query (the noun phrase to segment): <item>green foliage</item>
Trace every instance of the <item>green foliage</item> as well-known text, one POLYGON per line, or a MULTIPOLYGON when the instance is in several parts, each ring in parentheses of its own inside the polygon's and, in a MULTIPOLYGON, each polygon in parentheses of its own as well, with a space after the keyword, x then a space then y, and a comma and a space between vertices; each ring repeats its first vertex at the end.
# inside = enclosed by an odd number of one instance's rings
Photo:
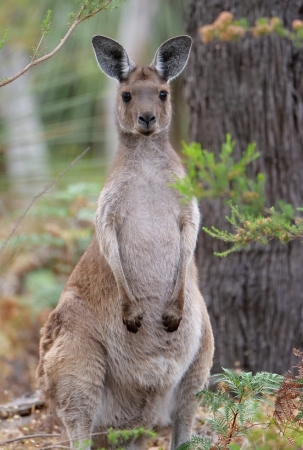
MULTIPOLYGON (((110 428, 107 432, 107 438, 110 444, 115 446, 122 445, 122 443, 133 439, 136 439, 142 436, 154 438, 157 434, 150 430, 148 430, 143 427, 141 427, 131 430, 117 430, 110 428)), ((76 443, 75 446, 78 450, 84 450, 92 445, 93 442, 90 440, 85 440, 80 443, 76 443)), ((116 450, 124 450, 122 446, 116 450)), ((103 448, 97 450, 107 450, 103 448)))
POLYGON ((256 150, 256 144, 249 144, 246 151, 245 150, 237 163, 233 156, 235 143, 231 138, 230 134, 227 134, 226 141, 222 146, 221 151, 218 156, 217 161, 213 152, 202 149, 199 143, 193 143, 189 145, 183 142, 183 153, 187 158, 185 162, 188 174, 182 179, 178 179, 173 185, 181 194, 186 201, 190 200, 195 195, 198 199, 213 198, 221 198, 226 201, 232 199, 233 203, 240 204, 244 210, 250 213, 260 211, 264 206, 265 201, 263 192, 265 178, 263 174, 258 174, 256 181, 249 178, 247 174, 247 165, 251 162, 258 158, 259 154, 256 150))
POLYGON ((191 440, 185 443, 178 447, 178 450, 211 450, 212 446, 212 439, 207 437, 195 436, 196 435, 192 436, 191 440))
MULTIPOLYGON (((298 434, 293 432, 289 429, 288 436, 279 435, 275 426, 273 423, 269 423, 268 425, 261 428, 257 428, 253 430, 249 433, 247 437, 249 444, 249 448, 257 450, 261 449, 264 450, 298 450, 302 448, 303 440, 303 433, 298 434)), ((234 450, 240 450, 241 446, 237 446, 234 450)))
POLYGON ((242 249, 249 248, 249 244, 256 242, 263 245, 267 245, 269 241, 275 238, 279 239, 283 245, 290 241, 297 238, 303 238, 303 219, 300 217, 296 217, 292 205, 279 201, 277 210, 273 207, 267 210, 266 216, 260 214, 255 217, 249 214, 240 213, 238 206, 234 206, 231 202, 229 202, 231 209, 231 217, 226 217, 227 221, 233 226, 234 232, 225 231, 219 230, 213 226, 209 229, 203 226, 203 230, 213 237, 222 240, 227 243, 231 243, 232 247, 226 251, 221 253, 217 252, 215 254, 222 257, 229 255, 231 253, 242 249))
POLYGON ((205 421, 217 435, 216 444, 212 443, 211 439, 195 436, 188 442, 180 446, 178 450, 225 450, 229 449, 238 450, 245 448, 260 450, 297 450, 303 446, 303 352, 293 348, 293 354, 301 359, 297 366, 298 376, 289 371, 283 377, 279 375, 265 372, 255 374, 223 369, 223 373, 215 376, 216 391, 204 390, 198 394, 202 400, 202 404, 212 416, 205 421))
POLYGON ((42 22, 41 27, 41 31, 42 35, 45 35, 49 33, 51 28, 52 11, 49 9, 46 14, 42 22))
POLYGON ((206 438, 193 437, 188 443, 182 445, 178 450, 204 450, 240 449, 239 443, 243 437, 250 433, 251 429, 264 419, 264 414, 261 408, 262 403, 267 403, 273 406, 273 404, 267 396, 277 393, 283 380, 282 376, 265 372, 261 372, 256 374, 242 372, 238 373, 227 369, 223 369, 223 373, 216 377, 217 391, 213 392, 208 390, 203 390, 198 394, 201 398, 202 404, 211 413, 212 417, 205 419, 211 428, 218 436, 218 442, 215 446, 211 444, 211 440, 206 438))
POLYGON ((131 430, 116 430, 112 429, 112 428, 108 430, 108 438, 109 442, 115 445, 119 444, 120 440, 125 441, 132 439, 136 439, 140 437, 140 436, 144 436, 153 438, 156 437, 156 433, 152 431, 148 430, 147 430, 143 427, 139 427, 139 428, 131 430))
POLYGON ((46 244, 61 247, 67 251, 70 257, 74 262, 81 255, 86 248, 92 236, 94 228, 93 224, 96 205, 96 201, 100 191, 100 185, 93 183, 78 182, 72 184, 61 190, 56 191, 47 198, 32 212, 32 216, 42 224, 42 228, 38 232, 27 235, 27 241, 31 246, 35 244, 39 246, 44 242, 46 244))
POLYGON ((100 186, 96 183, 91 183, 78 182, 69 185, 65 188, 55 191, 47 196, 30 212, 29 216, 34 219, 37 225, 36 230, 30 233, 21 233, 15 237, 11 238, 11 246, 22 244, 23 249, 30 251, 44 247, 52 246, 61 248, 68 252, 68 258, 63 259, 71 259, 76 262, 86 248, 92 236, 94 228, 94 218, 96 203, 100 190, 100 186), (75 253, 74 257, 71 256, 75 253))
POLYGON ((91 446, 92 444, 92 440, 85 440, 80 443, 81 442, 75 442, 75 444, 74 444, 76 449, 79 450, 85 450, 91 446))
POLYGON ((113 10, 120 6, 120 4, 124 2, 126 0, 117 0, 113 5, 111 4, 105 5, 108 3, 113 3, 106 0, 76 0, 76 1, 81 7, 81 9, 79 13, 79 19, 83 19, 87 16, 93 15, 97 13, 99 10, 104 9, 109 10, 113 10))
POLYGON ((34 314, 36 314, 46 308, 54 308, 57 304, 65 283, 58 281, 58 280, 53 272, 49 269, 39 269, 29 273, 25 277, 25 290, 29 295, 29 300, 26 301, 26 303, 34 314))
POLYGON ((2 40, 1 42, 0 40, 0 52, 6 40, 8 34, 8 30, 7 28, 4 34, 4 36, 2 40))
POLYGON ((239 250, 248 248, 251 243, 256 242, 263 245, 268 244, 269 240, 276 238, 283 244, 298 238, 303 238, 303 218, 299 214, 303 208, 296 208, 281 200, 277 201, 277 207, 265 208, 264 186, 266 179, 264 174, 258 173, 255 179, 248 177, 247 166, 259 156, 255 144, 249 144, 247 150, 243 152, 237 163, 233 155, 235 143, 231 140, 231 136, 227 134, 226 141, 223 145, 217 159, 213 153, 201 148, 200 144, 194 143, 188 145, 183 142, 183 152, 187 158, 185 162, 188 173, 183 179, 179 179, 172 185, 181 195, 184 202, 189 201, 194 195, 200 200, 211 198, 220 198, 231 210, 231 216, 226 218, 233 228, 232 232, 225 230, 219 230, 214 226, 209 229, 204 226, 203 230, 213 237, 233 245, 226 251, 215 254, 219 256, 226 256, 231 253, 239 250))
POLYGON ((278 375, 264 372, 258 373, 253 376, 251 372, 247 373, 243 372, 237 373, 231 370, 223 369, 223 374, 218 376, 217 380, 218 384, 218 394, 204 390, 200 394, 202 397, 202 404, 214 415, 208 421, 213 429, 218 433, 222 442, 227 443, 239 436, 247 434, 251 425, 258 417, 261 413, 260 403, 270 401, 264 396, 272 394, 279 389, 283 377, 278 375))
POLYGON ((46 195, 39 202, 36 207, 29 211, 28 220, 32 221, 31 232, 23 232, 16 235, 11 238, 8 246, 6 260, 1 265, 1 271, 22 273, 22 289, 20 296, 22 303, 27 305, 34 314, 38 313, 45 308, 54 307, 57 303, 67 278, 85 251, 94 233, 94 217, 97 200, 101 187, 98 183, 75 183, 46 195))

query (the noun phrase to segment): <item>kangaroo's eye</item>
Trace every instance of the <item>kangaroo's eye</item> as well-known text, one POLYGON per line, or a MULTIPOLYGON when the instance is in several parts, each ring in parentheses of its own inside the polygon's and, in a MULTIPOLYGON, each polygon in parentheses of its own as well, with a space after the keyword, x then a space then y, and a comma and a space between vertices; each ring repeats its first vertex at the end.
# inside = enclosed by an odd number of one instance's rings
POLYGON ((128 92, 123 92, 122 94, 122 98, 123 102, 127 103, 130 102, 131 98, 132 98, 130 93, 128 92))
POLYGON ((168 92, 163 90, 164 91, 160 91, 159 96, 159 98, 163 101, 165 101, 167 98, 168 92))

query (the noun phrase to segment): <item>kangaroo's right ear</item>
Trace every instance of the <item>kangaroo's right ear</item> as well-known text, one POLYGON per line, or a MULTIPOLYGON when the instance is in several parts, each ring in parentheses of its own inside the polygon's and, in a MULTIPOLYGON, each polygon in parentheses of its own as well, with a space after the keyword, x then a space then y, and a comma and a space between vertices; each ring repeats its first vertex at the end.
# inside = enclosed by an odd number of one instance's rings
POLYGON ((104 36, 97 35, 92 38, 92 43, 97 61, 99 66, 104 73, 110 77, 117 79, 119 82, 123 81, 127 79, 129 75, 136 67, 134 63, 129 57, 127 53, 121 45, 116 41, 104 36))

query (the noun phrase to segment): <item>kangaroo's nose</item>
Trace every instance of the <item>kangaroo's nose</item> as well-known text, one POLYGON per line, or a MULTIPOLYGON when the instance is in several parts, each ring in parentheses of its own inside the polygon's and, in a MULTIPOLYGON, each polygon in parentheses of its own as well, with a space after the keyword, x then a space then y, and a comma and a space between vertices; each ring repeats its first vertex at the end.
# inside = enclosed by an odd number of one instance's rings
POLYGON ((141 126, 142 125, 149 127, 147 126, 154 124, 156 121, 156 116, 151 113, 142 113, 138 118, 138 122, 141 126))

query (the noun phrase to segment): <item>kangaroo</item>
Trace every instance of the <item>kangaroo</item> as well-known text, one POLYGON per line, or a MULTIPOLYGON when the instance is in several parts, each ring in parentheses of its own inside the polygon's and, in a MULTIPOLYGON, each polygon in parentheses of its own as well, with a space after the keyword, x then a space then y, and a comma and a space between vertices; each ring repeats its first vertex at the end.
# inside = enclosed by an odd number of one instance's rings
MULTIPOLYGON (((184 177, 185 172, 180 159, 169 143, 168 134, 172 111, 169 82, 180 74, 187 62, 191 46, 191 37, 179 36, 162 43, 150 66, 141 68, 136 66, 120 44, 104 36, 94 36, 92 42, 98 64, 104 73, 118 80, 116 119, 119 136, 119 147, 112 167, 99 198, 95 222, 95 236, 67 282, 57 306, 51 314, 41 332, 40 360, 37 372, 40 387, 65 428, 71 448, 117 448, 106 441, 106 430, 110 427, 117 429, 130 429, 141 427, 160 430, 168 427, 172 430, 170 449, 175 450, 190 438, 193 419, 198 405, 197 392, 207 385, 214 351, 212 330, 205 304, 198 288, 194 253, 199 225, 199 213, 196 199, 185 205, 180 196, 170 185, 178 177, 184 177)), ((122 446, 128 450, 144 449, 144 437, 128 439, 122 446)))

